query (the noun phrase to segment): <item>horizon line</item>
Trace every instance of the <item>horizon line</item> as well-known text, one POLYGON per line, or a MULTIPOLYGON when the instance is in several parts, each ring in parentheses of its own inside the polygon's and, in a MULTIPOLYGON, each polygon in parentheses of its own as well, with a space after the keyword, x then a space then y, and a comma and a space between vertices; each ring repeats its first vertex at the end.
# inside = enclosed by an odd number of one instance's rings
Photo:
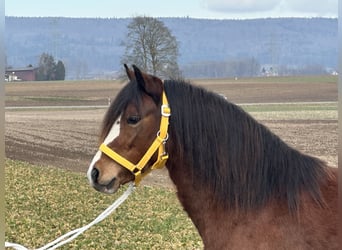
MULTIPOLYGON (((336 16, 277 16, 254 17, 234 18, 218 18, 202 17, 180 16, 162 16, 156 17, 152 16, 152 17, 157 18, 169 18, 188 19, 192 19, 213 20, 246 20, 267 19, 291 19, 289 18, 298 19, 338 19, 338 17, 336 16)), ((52 18, 85 19, 131 19, 138 16, 145 16, 143 15, 137 15, 129 17, 118 17, 114 16, 110 17, 91 17, 81 16, 77 17, 71 16, 23 16, 5 15, 5 17, 22 18, 52 18)))

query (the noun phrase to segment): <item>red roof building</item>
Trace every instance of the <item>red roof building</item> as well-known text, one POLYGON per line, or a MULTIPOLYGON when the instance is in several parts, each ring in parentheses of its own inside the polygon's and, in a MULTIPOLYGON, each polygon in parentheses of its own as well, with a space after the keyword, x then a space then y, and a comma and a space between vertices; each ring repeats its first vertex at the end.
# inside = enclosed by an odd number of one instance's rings
POLYGON ((10 68, 6 69, 5 76, 5 80, 9 82, 14 81, 35 81, 36 79, 36 74, 37 68, 31 67, 27 67, 23 68, 10 68))

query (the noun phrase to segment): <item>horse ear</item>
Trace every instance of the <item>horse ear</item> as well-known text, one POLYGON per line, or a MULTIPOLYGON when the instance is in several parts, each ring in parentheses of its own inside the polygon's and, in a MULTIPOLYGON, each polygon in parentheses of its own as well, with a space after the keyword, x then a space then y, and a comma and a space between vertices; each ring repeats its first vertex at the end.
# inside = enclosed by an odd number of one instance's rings
POLYGON ((125 65, 124 63, 124 65, 126 72, 127 75, 130 81, 131 79, 131 82, 134 78, 134 72, 131 70, 129 68, 126 63, 125 65))
POLYGON ((155 76, 150 75, 142 72, 140 70, 137 66, 133 65, 134 72, 136 81, 144 91, 154 99, 157 104, 160 101, 163 89, 163 84, 162 80, 155 76))

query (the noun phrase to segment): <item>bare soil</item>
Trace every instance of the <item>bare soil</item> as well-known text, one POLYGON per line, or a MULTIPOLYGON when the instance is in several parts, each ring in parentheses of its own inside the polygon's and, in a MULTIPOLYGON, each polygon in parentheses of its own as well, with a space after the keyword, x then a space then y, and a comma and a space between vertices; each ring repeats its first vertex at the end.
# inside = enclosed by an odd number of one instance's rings
MULTIPOLYGON (((47 165, 85 173, 93 156, 97 150, 98 144, 98 136, 102 119, 106 111, 106 108, 89 108, 87 109, 32 109, 24 110, 18 109, 6 110, 5 121, 6 130, 5 139, 6 157, 13 159, 21 160, 40 165, 47 165)), ((119 83, 105 82, 79 82, 71 83, 58 82, 54 83, 30 83, 6 84, 6 107, 14 107, 44 105, 50 106, 57 105, 104 105, 108 103, 108 97, 113 98, 123 85, 119 83)), ((222 82, 198 82, 207 88, 227 96, 229 100, 238 103, 285 102, 308 102, 337 101, 337 84, 333 82, 300 83, 286 82, 282 83, 234 82, 223 84, 222 82)), ((294 147, 308 154, 316 156, 326 161, 333 166, 337 166, 337 120, 325 119, 319 119, 313 120, 296 119, 276 120, 259 120, 285 141, 294 147)), ((152 173, 144 180, 145 184, 151 185, 172 186, 168 178, 166 170, 161 170, 152 173)))

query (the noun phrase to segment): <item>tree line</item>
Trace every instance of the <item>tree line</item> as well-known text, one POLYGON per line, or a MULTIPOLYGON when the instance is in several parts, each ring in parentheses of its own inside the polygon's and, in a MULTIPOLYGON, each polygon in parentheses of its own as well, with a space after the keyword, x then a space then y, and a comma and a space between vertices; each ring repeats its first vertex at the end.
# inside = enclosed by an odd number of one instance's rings
MULTIPOLYGON (((203 61, 185 65, 180 71, 177 61, 179 55, 178 42, 169 29, 165 26, 163 22, 155 18, 143 16, 137 16, 128 24, 126 37, 122 44, 125 48, 124 53, 121 58, 121 64, 134 64, 145 71, 163 78, 176 78, 184 76, 190 78, 205 78, 209 77, 213 78, 232 77, 249 77, 253 76, 266 75, 266 71, 254 57, 248 58, 237 58, 224 61, 203 61)), ((52 55, 44 52, 40 57, 38 69, 36 75, 36 80, 65 80, 65 68, 63 62, 59 60, 56 62, 52 55)), ((316 65, 311 65, 303 68, 292 68, 285 66, 278 65, 273 73, 277 75, 286 75, 306 73, 315 74, 322 74, 326 73, 323 67, 316 65)))
MULTIPOLYGON (((326 68, 336 69, 336 35, 337 19, 319 18, 285 18, 246 20, 208 20, 188 18, 161 18, 157 18, 168 27, 179 43, 179 52, 178 63, 181 70, 187 65, 207 61, 229 61, 253 56, 265 67, 280 65, 288 65, 290 75, 293 67, 309 64, 319 64, 326 68)), ((127 28, 132 18, 87 19, 53 18, 22 18, 6 17, 6 27, 12 32, 6 32, 5 37, 9 63, 16 67, 32 64, 36 67, 39 57, 42 52, 52 53, 56 59, 60 59, 65 63, 66 71, 66 78, 75 79, 82 79, 105 78, 112 79, 117 77, 117 70, 122 70, 122 65, 120 61, 125 51, 125 46, 128 41, 127 34, 127 28), (46 27, 50 27, 50 32, 46 32, 46 27), (88 29, 81 29, 86 24, 88 29), (24 35, 28 39, 21 39, 24 35)), ((129 59, 125 63, 132 64, 129 59)))

